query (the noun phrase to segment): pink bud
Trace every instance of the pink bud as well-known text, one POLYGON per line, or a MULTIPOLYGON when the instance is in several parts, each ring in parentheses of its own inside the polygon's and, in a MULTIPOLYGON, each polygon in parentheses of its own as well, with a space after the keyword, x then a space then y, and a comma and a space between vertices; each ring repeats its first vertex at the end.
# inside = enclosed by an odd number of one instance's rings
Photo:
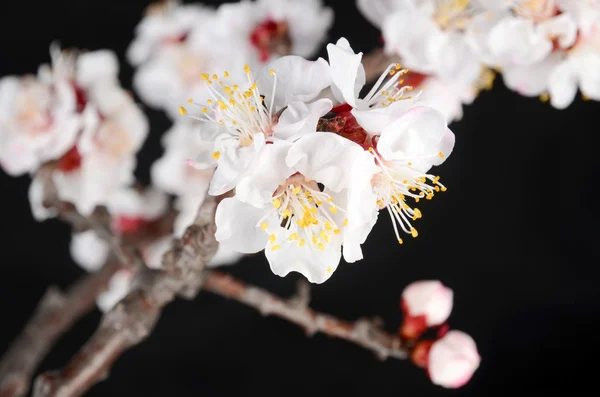
POLYGON ((437 341, 431 346, 428 359, 428 373, 433 383, 448 388, 457 388, 461 387, 469 381, 475 371, 479 366, 481 360, 474 340, 467 334, 463 332, 454 330, 449 332, 442 338, 437 341))
POLYGON ((402 299, 402 306, 406 315, 412 317, 425 316, 428 327, 440 325, 445 322, 448 318, 451 312, 453 304, 453 290, 444 286, 440 281, 419 281, 411 284, 403 290, 402 299))

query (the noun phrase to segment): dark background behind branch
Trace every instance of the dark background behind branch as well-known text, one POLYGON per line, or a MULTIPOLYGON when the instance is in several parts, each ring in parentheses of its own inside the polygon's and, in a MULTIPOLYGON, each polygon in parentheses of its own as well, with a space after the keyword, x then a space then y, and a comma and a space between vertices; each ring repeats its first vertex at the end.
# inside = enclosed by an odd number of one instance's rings
MULTIPOLYGON (((451 125, 457 136, 454 153, 438 171, 449 190, 420 206, 424 216, 418 223, 420 236, 398 247, 388 217, 383 216, 364 248, 366 260, 355 264, 343 264, 327 283, 312 288, 314 308, 351 320, 365 316, 381 316, 391 332, 400 324, 399 297, 406 284, 419 279, 438 279, 455 290, 455 309, 449 325, 472 334, 484 359, 470 384, 456 392, 431 385, 424 372, 403 361, 378 361, 371 353, 349 344, 319 335, 307 339, 299 328, 276 318, 264 318, 249 308, 203 292, 193 301, 179 301, 168 307, 154 334, 119 360, 107 380, 97 385, 88 396, 170 396, 229 395, 237 392, 268 395, 313 394, 443 396, 490 396, 522 391, 530 395, 568 394, 594 388, 596 383, 600 305, 598 294, 598 208, 594 190, 600 168, 598 118, 600 104, 578 100, 566 111, 558 111, 536 99, 522 97, 508 91, 499 80, 491 93, 483 93, 474 105, 466 107, 463 121, 451 125)), ((46 2, 13 2, 3 5, 0 17, 0 75, 34 73, 40 63, 48 62, 48 44, 57 38, 63 46, 92 49, 113 48, 122 60, 147 0, 97 1, 57 0, 46 2)), ((32 219, 26 196, 30 178, 11 178, 1 173, 2 253, 0 268, 0 352, 17 335, 48 285, 67 286, 83 273, 69 258, 70 227, 54 220, 39 224, 32 219)), ((345 35, 357 50, 367 52, 379 44, 379 32, 360 17, 351 0, 330 1, 337 14, 330 41, 345 35)), ((297 276, 282 279, 272 274, 263 255, 256 255, 227 270, 235 275, 284 296, 292 294, 297 276)), ((42 370, 60 368, 93 331, 101 316, 96 310, 64 337, 42 365, 42 370)), ((161 154, 160 137, 170 124, 162 113, 147 110, 153 129, 140 157, 139 179, 149 182, 149 164, 161 154)), ((124 63, 120 74, 125 87, 131 88, 132 69, 124 63)))

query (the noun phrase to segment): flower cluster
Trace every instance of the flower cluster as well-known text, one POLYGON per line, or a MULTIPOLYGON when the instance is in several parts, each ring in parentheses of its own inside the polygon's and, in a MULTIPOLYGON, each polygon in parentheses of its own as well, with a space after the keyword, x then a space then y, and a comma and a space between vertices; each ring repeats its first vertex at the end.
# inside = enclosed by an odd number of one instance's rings
POLYGON ((406 344, 411 346, 411 360, 419 367, 426 368, 427 372, 433 383, 448 388, 458 388, 467 383, 479 366, 481 360, 474 340, 466 333, 454 330, 450 331, 446 323, 453 307, 453 291, 438 281, 429 280, 415 282, 406 287, 402 295, 401 307, 404 313, 404 320, 398 332, 406 344), (430 328, 439 328, 435 340, 422 338, 423 334, 430 328))
POLYGON ((598 47, 600 20, 600 2, 595 0, 416 0, 386 1, 357 0, 358 6, 368 20, 382 30, 386 52, 398 56, 414 73, 413 77, 424 90, 435 95, 431 103, 445 113, 450 120, 462 117, 461 103, 470 103, 481 89, 491 86, 494 75, 492 69, 501 71, 506 86, 526 96, 541 96, 542 101, 549 100, 555 108, 565 108, 573 101, 579 88, 585 98, 600 100, 600 52, 598 47))
MULTIPOLYGON (((21 77, 9 76, 0 79, 0 164, 7 173, 14 175, 33 173, 43 164, 50 161, 56 161, 56 171, 53 175, 60 199, 73 203, 81 214, 88 215, 99 205, 104 205, 118 189, 131 183, 136 160, 135 154, 145 140, 148 130, 148 124, 146 118, 127 92, 121 88, 118 79, 118 61, 113 53, 105 50, 78 54, 51 46, 52 64, 40 67, 38 75, 21 77)), ((38 181, 33 181, 30 196, 34 214, 39 220, 51 216, 41 205, 43 188, 38 181)))
POLYGON ((135 39, 129 47, 127 55, 129 62, 137 68, 133 86, 144 102, 158 109, 165 110, 173 119, 177 117, 176 110, 178 104, 190 97, 199 98, 207 93, 200 77, 201 72, 218 72, 226 67, 238 71, 247 63, 252 67, 257 67, 282 55, 294 54, 301 56, 311 56, 319 49, 333 20, 332 10, 324 7, 321 0, 257 0, 223 4, 217 8, 200 5, 182 5, 178 0, 168 0, 153 4, 147 10, 146 15, 137 27, 135 39))
POLYGON ((200 139, 211 144, 189 165, 199 170, 214 168, 208 191, 210 195, 221 195, 234 190, 235 196, 222 200, 216 212, 217 239, 224 248, 243 253, 252 253, 264 250, 273 272, 282 277, 295 270, 316 284, 326 281, 336 269, 342 256, 348 263, 362 259, 361 247, 376 222, 380 209, 389 213, 398 242, 402 245, 404 233, 415 237, 419 234, 412 223, 423 215, 411 202, 432 198, 435 193, 446 190, 437 176, 428 173, 432 166, 441 164, 453 149, 454 137, 443 114, 420 103, 417 95, 411 95, 412 87, 401 83, 406 71, 398 64, 391 64, 365 96, 361 94, 366 81, 361 53, 355 53, 343 37, 336 44, 327 45, 329 63, 321 58, 312 62, 298 56, 285 56, 270 62, 255 78, 247 64, 244 68, 246 79, 238 81, 228 72, 201 75, 210 98, 202 100, 189 99, 190 107, 180 107, 181 113, 200 123, 200 139))

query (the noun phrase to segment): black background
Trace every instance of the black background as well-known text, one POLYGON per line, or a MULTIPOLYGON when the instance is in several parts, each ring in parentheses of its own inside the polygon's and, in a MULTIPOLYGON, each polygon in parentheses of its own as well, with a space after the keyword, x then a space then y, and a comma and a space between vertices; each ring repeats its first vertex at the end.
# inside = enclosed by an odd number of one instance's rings
MULTIPOLYGON (((419 279, 438 279, 455 290, 455 308, 449 324, 474 336, 483 359, 472 381, 460 390, 448 390, 432 385, 423 371, 406 362, 390 360, 382 362, 363 349, 322 335, 306 338, 301 329, 277 318, 264 318, 250 308, 204 292, 192 301, 178 300, 167 308, 156 329, 146 342, 122 356, 107 379, 92 389, 88 396, 223 396, 235 393, 271 395, 337 395, 484 396, 523 392, 530 395, 563 395, 595 388, 597 378, 600 330, 598 288, 598 204, 594 194, 600 169, 598 116, 600 104, 577 99, 568 110, 558 111, 534 98, 525 98, 510 92, 498 81, 493 91, 481 95, 474 105, 466 107, 463 121, 451 125, 457 137, 454 152, 438 171, 449 191, 421 205, 420 236, 398 247, 388 218, 383 216, 364 248, 366 261, 342 265, 327 283, 312 287, 314 308, 351 320, 365 316, 381 316, 391 332, 400 324, 399 297, 406 284, 419 279)), ((29 177, 11 178, 1 173, 1 183, 0 352, 18 333, 48 285, 67 286, 83 273, 68 256, 69 227, 57 221, 34 222, 26 199, 29 177)), ((55 0, 4 4, 0 18, 0 75, 32 73, 48 59, 48 44, 56 38, 66 47, 115 49, 121 60, 148 0, 108 1, 55 0)), ((330 41, 345 35, 356 50, 367 52, 379 44, 379 32, 362 19, 351 0, 330 1, 337 14, 330 41)), ((292 293, 297 277, 279 278, 271 273, 261 254, 226 270, 285 297, 292 293)), ((96 310, 66 334, 43 363, 41 370, 60 368, 93 331, 101 316, 96 310)), ((140 156, 139 178, 147 183, 149 163, 161 154, 159 139, 170 123, 162 113, 147 110, 152 122, 152 132, 140 156)), ((124 63, 120 74, 124 85, 131 88, 132 69, 124 63)))

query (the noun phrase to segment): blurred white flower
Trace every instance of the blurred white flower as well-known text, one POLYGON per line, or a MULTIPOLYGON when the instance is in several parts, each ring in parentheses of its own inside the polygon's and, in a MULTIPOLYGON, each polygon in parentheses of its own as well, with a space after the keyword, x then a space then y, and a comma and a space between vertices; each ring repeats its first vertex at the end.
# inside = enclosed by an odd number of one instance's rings
POLYGON ((468 382, 475 371, 479 366, 481 359, 474 340, 467 334, 463 332, 462 331, 449 331, 445 336, 433 343, 429 352, 427 369, 430 377, 433 383, 448 388, 459 388, 468 382))
POLYGON ((189 118, 185 118, 176 122, 162 137, 162 143, 165 150, 164 155, 152 165, 151 172, 152 182, 154 186, 170 194, 178 196, 192 196, 197 197, 199 205, 207 193, 208 187, 213 174, 213 169, 200 170, 188 165, 188 160, 196 157, 200 153, 212 150, 213 142, 201 140, 200 129, 204 127, 202 123, 196 122, 189 118))
POLYGON ((183 5, 173 1, 153 6, 138 26, 136 38, 128 50, 128 57, 131 63, 139 67, 134 77, 134 87, 144 102, 153 107, 165 110, 171 118, 176 119, 178 106, 189 98, 201 100, 209 94, 200 76, 207 71, 211 75, 228 67, 235 72, 245 64, 255 67, 283 55, 294 54, 304 56, 313 55, 323 40, 332 21, 332 11, 322 6, 321 0, 257 0, 221 5, 217 10, 201 6, 183 5))
POLYGON ((224 199, 217 208, 216 217, 217 230, 216 238, 224 248, 243 253, 255 253, 264 249, 273 273, 283 277, 293 270, 302 274, 311 282, 321 283, 327 280, 338 266, 341 256, 341 246, 347 221, 345 216, 346 190, 350 182, 350 165, 363 150, 360 146, 346 139, 330 133, 311 133, 303 136, 293 143, 279 140, 262 147, 258 156, 238 185, 235 197, 224 199))
POLYGON ((145 116, 125 91, 115 82, 106 82, 88 91, 87 102, 83 117, 84 124, 82 133, 76 144, 59 161, 57 169, 53 176, 60 199, 74 204, 78 212, 89 216, 96 206, 106 204, 113 193, 133 182, 133 173, 136 162, 136 153, 141 147, 148 132, 148 122, 145 116))
POLYGON ((583 95, 594 100, 600 100, 600 51, 597 46, 600 41, 600 2, 593 0, 572 1, 562 0, 521 0, 507 3, 502 9, 494 8, 494 12, 480 15, 474 20, 469 33, 471 45, 486 62, 501 69, 505 83, 510 88, 525 96, 534 96, 541 95, 543 100, 549 99, 553 106, 560 109, 565 108, 571 103, 580 89, 583 95))
POLYGON ((453 305, 453 291, 438 281, 430 280, 425 280, 412 283, 403 290, 402 297, 402 307, 406 315, 412 317, 424 316, 426 321, 426 325, 430 327, 443 324, 448 318, 451 313, 453 305))
MULTIPOLYGON (((229 72, 224 72, 222 77, 206 74, 202 75, 211 98, 204 103, 194 103, 199 109, 199 116, 189 115, 205 124, 201 129, 202 139, 212 141, 213 147, 198 155, 194 164, 198 169, 216 168, 210 184, 209 195, 221 195, 234 188, 245 171, 256 158, 258 151, 268 142, 273 142, 279 139, 293 140, 307 133, 315 132, 319 118, 327 113, 332 105, 330 99, 319 99, 311 103, 305 103, 317 97, 330 83, 329 65, 322 59, 312 62, 296 56, 287 56, 272 62, 255 81, 248 65, 245 66, 246 81, 238 82, 229 78, 229 72)), ((187 109, 180 107, 182 114, 187 114, 187 109)))
POLYGON ((136 27, 134 39, 127 50, 127 59, 133 66, 138 66, 147 61, 163 49, 180 45, 185 42, 193 30, 201 28, 214 14, 214 10, 200 4, 183 4, 178 0, 165 0, 150 4, 146 10, 144 17, 136 27))
POLYGON ((34 171, 44 162, 58 158, 73 146, 81 127, 80 109, 81 93, 80 89, 76 84, 76 58, 53 45, 50 52, 52 60, 51 65, 41 65, 37 76, 30 75, 22 77, 8 76, 0 79, 0 166, 9 174, 15 176, 34 171))
POLYGON ((247 62, 254 66, 271 60, 275 57, 286 55, 297 55, 305 57, 312 57, 322 44, 333 21, 333 11, 327 7, 323 7, 323 0, 258 0, 224 4, 219 7, 209 33, 215 42, 228 46, 242 44, 240 50, 244 52, 247 62))

